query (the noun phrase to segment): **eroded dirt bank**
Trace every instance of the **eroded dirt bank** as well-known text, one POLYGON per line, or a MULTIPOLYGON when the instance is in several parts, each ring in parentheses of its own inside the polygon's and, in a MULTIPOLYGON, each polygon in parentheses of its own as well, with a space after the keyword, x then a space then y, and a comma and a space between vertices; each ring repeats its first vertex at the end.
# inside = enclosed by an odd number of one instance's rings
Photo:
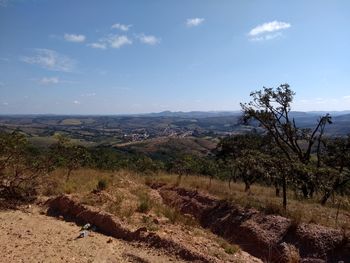
POLYGON ((193 216, 206 228, 230 241, 237 243, 245 250, 253 255, 269 262, 298 262, 293 260, 300 258, 300 262, 350 262, 350 246, 349 239, 342 231, 313 224, 295 224, 289 219, 275 215, 266 215, 254 209, 246 209, 228 202, 194 191, 181 188, 157 184, 153 184, 151 187, 158 190, 165 203, 176 208, 182 212, 193 216))
POLYGON ((216 262, 216 260, 207 255, 202 254, 188 249, 182 244, 177 243, 170 239, 163 238, 156 234, 151 232, 147 232, 147 229, 141 228, 133 231, 126 226, 122 224, 118 218, 110 214, 89 206, 83 205, 77 200, 70 196, 64 195, 51 200, 48 202, 49 206, 48 214, 52 215, 56 215, 60 214, 66 217, 66 219, 82 223, 89 223, 97 227, 100 232, 113 237, 127 241, 140 241, 149 245, 154 248, 162 249, 172 254, 179 256, 180 258, 194 262, 216 262))

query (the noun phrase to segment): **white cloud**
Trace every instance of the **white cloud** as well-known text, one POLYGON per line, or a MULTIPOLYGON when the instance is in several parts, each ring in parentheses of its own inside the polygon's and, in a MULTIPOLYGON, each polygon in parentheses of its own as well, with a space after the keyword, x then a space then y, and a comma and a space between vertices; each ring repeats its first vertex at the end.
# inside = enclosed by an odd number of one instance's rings
POLYGON ((102 43, 95 43, 97 42, 88 44, 88 46, 96 49, 104 49, 108 48, 106 46, 106 44, 102 43))
POLYGON ((74 100, 73 103, 74 104, 78 105, 81 104, 80 101, 76 100, 74 100))
POLYGON ((65 40, 71 42, 75 42, 80 43, 78 42, 83 42, 87 39, 86 38, 84 35, 78 34, 65 34, 64 37, 65 40))
POLYGON ((110 47, 115 48, 120 48, 125 45, 130 45, 132 44, 132 40, 131 40, 125 35, 120 35, 122 36, 116 35, 112 35, 111 33, 105 40, 109 45, 110 47))
POLYGON ((96 93, 92 92, 94 93, 89 93, 81 94, 82 97, 91 97, 96 96, 96 93))
POLYGON ((280 32, 276 32, 278 33, 268 34, 262 35, 255 37, 250 38, 251 41, 258 41, 271 40, 282 36, 282 33, 280 32))
POLYGON ((159 39, 161 38, 158 38, 152 35, 148 35, 142 34, 138 36, 139 39, 142 43, 150 45, 154 45, 159 44, 161 40, 159 39))
POLYGON ((43 77, 39 82, 44 85, 54 84, 58 84, 60 82, 59 79, 60 78, 54 77, 43 77))
POLYGON ((2 105, 7 106, 10 104, 7 102, 3 102, 2 105))
POLYGON ((348 96, 344 96, 343 99, 348 100, 350 100, 350 95, 346 95, 348 96))
POLYGON ((132 27, 132 25, 126 25, 118 23, 114 24, 110 27, 113 29, 118 29, 125 32, 129 30, 130 27, 132 27))
POLYGON ((190 18, 186 20, 186 25, 189 27, 193 27, 198 26, 203 23, 205 19, 203 18, 190 18))
POLYGON ((271 33, 273 32, 282 30, 287 29, 291 27, 291 24, 284 22, 277 21, 274 21, 265 23, 262 24, 257 26, 250 30, 251 31, 247 34, 251 37, 254 37, 262 34, 271 33))
POLYGON ((27 57, 22 57, 21 60, 29 64, 35 64, 40 66, 43 68, 54 71, 72 72, 75 67, 76 62, 67 56, 59 54, 59 53, 53 50, 45 49, 35 49, 34 51, 35 55, 27 57))

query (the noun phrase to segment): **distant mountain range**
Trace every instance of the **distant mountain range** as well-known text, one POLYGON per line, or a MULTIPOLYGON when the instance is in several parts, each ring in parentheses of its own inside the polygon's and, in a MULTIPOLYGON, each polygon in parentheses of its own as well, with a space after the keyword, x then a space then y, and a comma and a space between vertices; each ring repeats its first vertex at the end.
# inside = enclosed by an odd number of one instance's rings
MULTIPOLYGON (((188 136, 188 134, 196 134, 196 136, 214 135, 223 136, 227 134, 247 132, 258 127, 256 122, 249 125, 244 125, 238 121, 242 113, 239 111, 203 111, 179 112, 164 111, 157 113, 114 115, 4 115, 0 115, 0 130, 9 131, 16 129, 20 130, 31 136, 51 136, 57 132, 61 132, 74 135, 73 137, 87 141, 109 141, 112 136, 116 142, 124 142, 126 138, 130 137, 137 138, 146 137, 155 138, 163 136, 188 136)), ((333 124, 326 126, 326 134, 333 136, 342 136, 350 134, 350 111, 335 112, 330 112, 333 124)), ((294 111, 290 115, 294 118, 298 127, 305 128, 312 128, 316 126, 319 117, 329 112, 319 111, 306 112, 294 111)))
MULTIPOLYGON (((235 116, 240 115, 243 113, 240 111, 191 111, 187 112, 179 111, 161 111, 163 112, 154 113, 134 114, 130 114, 136 116, 159 117, 166 117, 197 118, 217 117, 228 116, 235 116)), ((290 115, 296 118, 299 117, 313 116, 313 117, 317 116, 321 116, 326 114, 328 113, 332 116, 338 116, 350 114, 350 110, 346 110, 348 111, 309 111, 305 112, 301 111, 292 111, 290 115)))

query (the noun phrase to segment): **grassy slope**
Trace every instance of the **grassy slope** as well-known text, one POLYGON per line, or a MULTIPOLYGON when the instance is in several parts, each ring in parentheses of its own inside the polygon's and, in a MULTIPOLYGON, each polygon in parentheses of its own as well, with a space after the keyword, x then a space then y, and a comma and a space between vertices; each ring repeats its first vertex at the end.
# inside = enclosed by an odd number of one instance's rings
MULTIPOLYGON (((286 216, 298 221, 307 222, 312 222, 326 226, 349 229, 350 215, 350 197, 345 197, 335 196, 334 201, 330 200, 326 206, 320 206, 317 195, 314 199, 306 200, 300 199, 295 196, 293 192, 288 192, 288 206, 287 213, 283 211, 281 198, 275 196, 274 188, 257 185, 252 185, 250 193, 244 192, 244 185, 240 183, 232 183, 230 189, 227 183, 219 180, 213 179, 211 183, 207 177, 199 176, 184 176, 180 182, 180 186, 194 189, 198 189, 221 198, 227 199, 246 207, 254 207, 265 212, 279 214, 286 216), (341 206, 338 212, 338 203, 341 202, 341 206)), ((99 179, 103 178, 107 180, 112 187, 127 187, 127 185, 139 185, 135 189, 134 193, 147 191, 147 187, 143 184, 150 181, 165 182, 171 184, 178 184, 178 176, 164 173, 157 174, 147 177, 141 174, 136 174, 128 171, 108 172, 99 171, 88 169, 82 169, 74 172, 68 182, 65 181, 65 170, 55 170, 46 181, 45 187, 42 188, 42 193, 47 194, 70 193, 87 193, 95 189, 99 179)), ((138 204, 136 200, 134 206, 135 210, 138 204)))
POLYGON ((115 145, 119 148, 123 150, 146 154, 158 158, 173 156, 177 154, 191 154, 199 156, 203 156, 207 155, 210 151, 216 147, 216 143, 210 139, 190 137, 180 138, 176 138, 162 137, 160 138, 152 139, 141 142, 137 142, 115 145))

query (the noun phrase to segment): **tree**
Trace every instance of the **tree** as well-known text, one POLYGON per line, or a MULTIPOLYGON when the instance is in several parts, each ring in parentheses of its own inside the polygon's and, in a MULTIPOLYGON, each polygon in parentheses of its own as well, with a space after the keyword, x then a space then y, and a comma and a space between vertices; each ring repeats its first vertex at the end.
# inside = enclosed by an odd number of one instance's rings
POLYGON ((200 163, 196 157, 188 154, 184 154, 186 155, 181 155, 177 157, 169 163, 168 167, 168 171, 172 172, 178 175, 177 184, 181 184, 182 176, 184 175, 195 174, 199 174, 200 172, 200 163))
POLYGON ((319 170, 320 180, 319 180, 323 194, 321 200, 321 204, 324 205, 332 194, 338 191, 344 190, 349 187, 350 179, 350 135, 346 138, 337 138, 329 139, 324 142, 325 146, 323 151, 321 154, 324 163, 327 167, 322 167, 318 166, 319 170))
POLYGON ((23 201, 28 201, 34 199, 36 196, 38 187, 43 176, 44 175, 52 170, 52 163, 47 161, 46 156, 41 154, 39 151, 31 146, 24 135, 16 131, 9 133, 0 133, 0 196, 6 199, 13 199, 23 201))
POLYGON ((266 161, 269 159, 266 155, 257 150, 243 150, 241 156, 236 159, 236 166, 238 169, 238 176, 241 178, 245 185, 245 192, 250 192, 250 186, 256 181, 260 178, 264 177, 266 173, 266 161))
POLYGON ((84 146, 74 144, 66 137, 61 135, 57 135, 57 142, 50 146, 50 155, 54 157, 56 166, 62 166, 66 168, 67 172, 66 180, 67 182, 70 178, 72 171, 77 169, 83 166, 88 162, 90 158, 90 154, 84 146))
MULTIPOLYGON (((330 115, 326 114, 319 119, 314 129, 302 129, 297 127, 295 120, 291 115, 291 104, 295 94, 290 88, 289 84, 283 84, 276 88, 267 88, 265 87, 261 90, 250 93, 252 100, 247 103, 240 103, 243 113, 242 122, 248 122, 255 119, 260 125, 272 137, 275 144, 282 152, 288 161, 290 166, 290 170, 293 170, 293 163, 298 162, 304 165, 308 165, 311 159, 312 148, 317 144, 316 151, 317 158, 320 158, 321 142, 326 125, 332 123, 330 115), (301 145, 301 141, 305 143, 305 147, 301 145)), ((314 189, 308 189, 306 184, 302 185, 304 197, 308 197, 314 189)), ((287 178, 283 176, 282 184, 286 185, 287 178)), ((287 203, 284 199, 284 207, 286 208, 287 203)), ((286 196, 285 192, 282 196, 286 196)))
POLYGON ((213 178, 217 178, 219 177, 221 162, 220 160, 216 160, 212 158, 202 158, 198 160, 199 162, 199 173, 205 176, 209 176, 210 179, 209 182, 208 188, 212 187, 211 186, 212 180, 213 178))
POLYGON ((264 168, 267 159, 268 159, 266 154, 271 152, 270 137, 255 133, 249 133, 247 134, 243 134, 225 137, 220 140, 215 150, 216 157, 224 162, 225 166, 229 171, 229 187, 232 180, 236 180, 238 178, 242 179, 245 184, 245 190, 249 192, 250 185, 264 175, 261 172, 264 168))
MULTIPOLYGON (((325 126, 332 123, 331 118, 329 114, 324 115, 318 120, 317 124, 313 130, 307 129, 301 129, 296 126, 295 119, 290 115, 292 101, 295 94, 290 88, 289 84, 283 84, 275 89, 271 88, 263 88, 263 90, 253 92, 249 95, 254 99, 247 103, 240 103, 244 114, 242 119, 245 123, 253 119, 258 121, 261 126, 272 136, 276 144, 290 161, 296 159, 305 164, 309 163, 311 156, 311 152, 312 148, 316 142, 321 142, 325 126), (307 146, 303 148, 300 144, 301 141, 305 141, 307 146)), ((320 147, 317 147, 317 154, 320 150, 320 147)))

